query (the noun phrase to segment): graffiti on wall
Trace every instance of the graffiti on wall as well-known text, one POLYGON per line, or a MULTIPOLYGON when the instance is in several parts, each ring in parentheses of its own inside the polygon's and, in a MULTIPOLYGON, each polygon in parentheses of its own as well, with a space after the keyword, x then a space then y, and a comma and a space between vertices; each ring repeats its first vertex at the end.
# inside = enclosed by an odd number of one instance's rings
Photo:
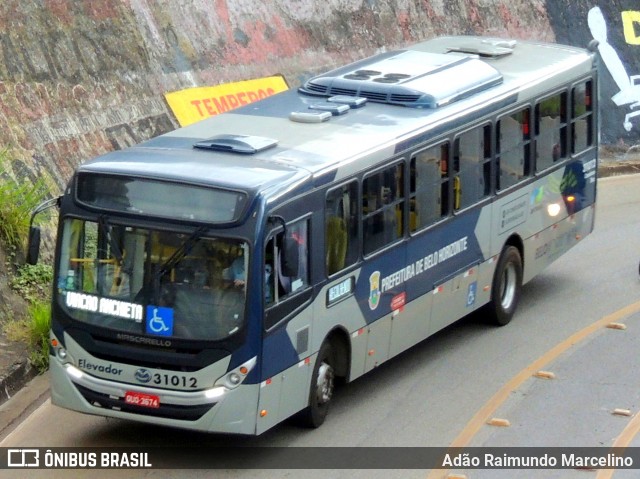
MULTIPOLYGON (((593 38, 599 42, 598 50, 605 65, 617 86, 619 91, 610 98, 618 107, 628 108, 632 110, 624 115, 623 126, 626 131, 630 131, 634 126, 630 119, 640 115, 640 74, 630 75, 618 53, 608 40, 607 24, 601 9, 596 6, 591 9, 588 14, 588 24, 593 38)), ((625 41, 632 45, 640 45, 640 36, 636 34, 635 24, 640 24, 640 11, 625 11, 621 13, 625 41)))
POLYGON ((625 40, 628 44, 633 45, 640 45, 640 35, 637 34, 636 25, 640 25, 640 11, 623 11, 621 14, 623 25, 623 31, 625 40))

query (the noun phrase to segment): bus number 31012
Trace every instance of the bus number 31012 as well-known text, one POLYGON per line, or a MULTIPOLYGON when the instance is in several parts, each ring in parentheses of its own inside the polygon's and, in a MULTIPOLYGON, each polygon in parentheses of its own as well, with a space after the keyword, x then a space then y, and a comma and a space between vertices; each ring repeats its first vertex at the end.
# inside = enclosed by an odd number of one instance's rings
POLYGON ((193 389, 197 388, 197 378, 193 377, 189 377, 177 375, 164 374, 158 373, 154 373, 153 376, 152 381, 155 385, 170 386, 187 388, 191 388, 193 389))

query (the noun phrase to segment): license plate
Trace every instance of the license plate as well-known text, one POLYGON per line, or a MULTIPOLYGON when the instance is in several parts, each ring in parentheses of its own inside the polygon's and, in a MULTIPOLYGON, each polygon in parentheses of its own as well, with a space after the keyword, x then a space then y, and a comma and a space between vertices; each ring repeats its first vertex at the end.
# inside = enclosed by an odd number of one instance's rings
POLYGON ((160 404, 159 400, 159 396, 148 394, 131 391, 127 391, 124 397, 125 403, 142 407, 153 408, 159 408, 160 404))

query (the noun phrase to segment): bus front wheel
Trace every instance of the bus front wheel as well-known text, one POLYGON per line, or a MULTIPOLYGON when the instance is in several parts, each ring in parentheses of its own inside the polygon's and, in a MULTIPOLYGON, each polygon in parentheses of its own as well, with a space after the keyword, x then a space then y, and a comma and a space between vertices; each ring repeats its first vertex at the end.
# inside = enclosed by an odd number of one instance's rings
POLYGON ((333 355, 333 348, 329 342, 325 342, 320 349, 314 368, 310 386, 309 401, 309 405, 302 413, 303 424, 308 427, 317 428, 323 424, 328 412, 330 402, 334 393, 335 383, 335 363, 333 355))
POLYGON ((510 322, 515 312, 517 306, 521 291, 523 271, 522 260, 519 250, 513 246, 507 246, 503 251, 498 262, 494 275, 492 286, 491 300, 487 307, 487 319, 493 324, 500 326, 504 326, 510 322))

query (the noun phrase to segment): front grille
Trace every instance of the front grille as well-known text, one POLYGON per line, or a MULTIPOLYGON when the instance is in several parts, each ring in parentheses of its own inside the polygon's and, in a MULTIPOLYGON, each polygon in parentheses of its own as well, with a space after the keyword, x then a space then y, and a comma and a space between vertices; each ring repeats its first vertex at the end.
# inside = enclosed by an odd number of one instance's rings
POLYGON ((176 348, 167 349, 123 342, 99 333, 91 334, 82 330, 68 329, 67 333, 86 351, 94 357, 102 360, 141 367, 187 372, 197 371, 229 355, 231 348, 227 349, 217 348, 205 349, 201 347, 189 348, 176 348))
POLYGON ((74 385, 85 399, 93 406, 98 408, 109 409, 141 415, 188 421, 195 421, 199 419, 211 409, 216 404, 207 404, 191 406, 160 404, 159 408, 148 408, 125 403, 124 397, 120 397, 116 398, 110 395, 99 393, 74 383, 74 385))

